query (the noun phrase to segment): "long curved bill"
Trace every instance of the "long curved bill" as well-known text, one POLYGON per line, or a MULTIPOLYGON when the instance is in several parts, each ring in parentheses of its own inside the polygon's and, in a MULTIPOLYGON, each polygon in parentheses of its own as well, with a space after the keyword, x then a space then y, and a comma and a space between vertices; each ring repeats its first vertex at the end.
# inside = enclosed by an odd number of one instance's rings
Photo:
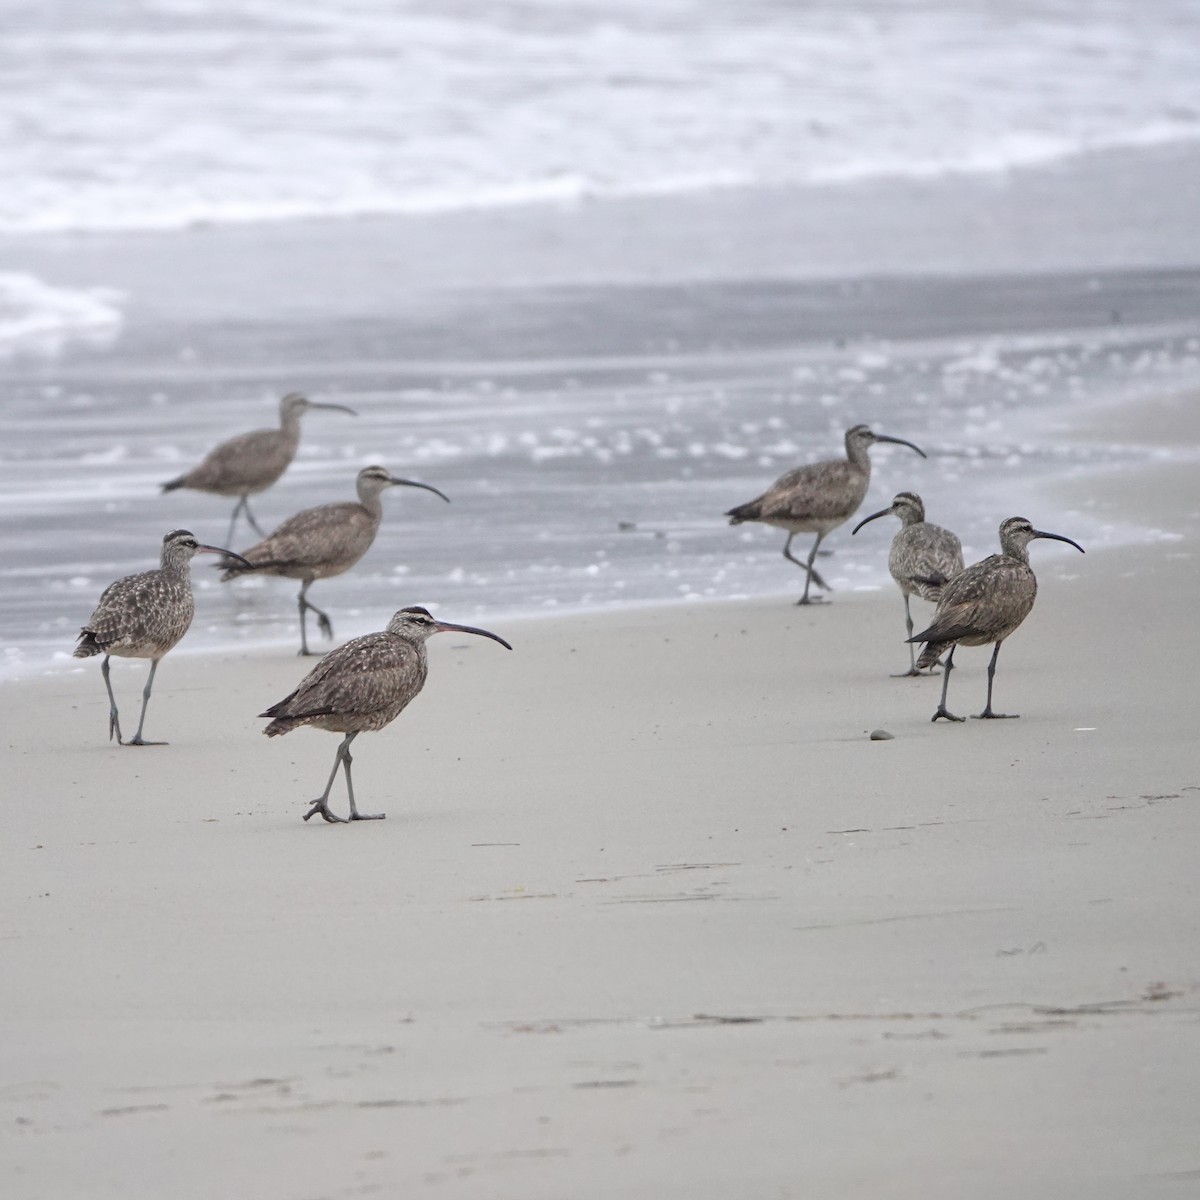
POLYGON ((926 458, 928 457, 923 450, 914 444, 906 440, 886 435, 876 434, 876 441, 880 442, 903 445, 917 452, 921 457, 926 458))
POLYGON ((858 532, 861 528, 870 522, 881 517, 888 516, 893 512, 893 508, 890 507, 873 514, 865 518, 856 525, 852 531, 852 536, 858 532))
POLYGON ((1077 543, 1068 537, 1038 530, 1034 530, 1033 535, 1034 538, 1057 540, 1071 545, 1082 553, 1085 553, 1084 549, 1077 543))
MULTIPOLYGON (((239 562, 251 569, 255 569, 255 564, 233 551, 226 549, 204 544, 199 544, 197 553, 210 553, 222 555, 239 562)), ((217 564, 218 567, 222 564, 217 564)))
POLYGON ((459 632, 476 635, 488 638, 497 642, 511 651, 512 646, 504 639, 493 633, 480 628, 445 622, 436 622, 438 632, 459 632))
POLYGON ((309 409, 340 411, 355 416, 359 415, 356 410, 344 405, 332 403, 309 403, 309 409))
POLYGON ((450 502, 448 497, 434 486, 414 481, 400 478, 392 476, 390 481, 393 485, 408 486, 430 491, 437 495, 445 501, 450 502))

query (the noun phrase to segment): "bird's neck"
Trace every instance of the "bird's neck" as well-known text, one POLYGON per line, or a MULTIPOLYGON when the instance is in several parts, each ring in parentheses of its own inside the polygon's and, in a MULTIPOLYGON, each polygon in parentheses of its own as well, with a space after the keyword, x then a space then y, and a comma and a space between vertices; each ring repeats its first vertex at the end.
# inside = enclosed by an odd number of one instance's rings
POLYGON ((187 581, 190 577, 190 559, 181 555, 166 552, 161 559, 161 571, 166 575, 187 581))
POLYGON ((846 446, 847 457, 850 462, 870 472, 870 460, 868 447, 858 442, 849 442, 846 446))
POLYGON ((280 428, 285 438, 294 443, 298 443, 300 432, 301 413, 297 410, 291 410, 281 415, 280 428))
POLYGON ((1029 559, 1028 544, 1011 539, 1005 539, 1000 546, 1003 554, 1027 566, 1029 565, 1029 559))
POLYGON ((359 502, 366 511, 369 517, 377 524, 381 521, 383 510, 380 491, 360 487, 358 491, 359 502))

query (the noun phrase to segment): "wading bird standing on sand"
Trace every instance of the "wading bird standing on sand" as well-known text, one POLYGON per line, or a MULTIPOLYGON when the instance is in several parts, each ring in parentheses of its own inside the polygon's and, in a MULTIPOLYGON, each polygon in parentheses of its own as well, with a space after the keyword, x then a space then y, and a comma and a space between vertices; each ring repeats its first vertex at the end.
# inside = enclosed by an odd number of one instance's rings
POLYGON ((350 745, 360 732, 382 730, 415 698, 425 683, 428 667, 425 641, 437 632, 468 633, 492 639, 511 650, 509 643, 495 634, 479 628, 438 621, 423 607, 407 607, 396 612, 386 630, 356 638, 328 654, 289 696, 259 715, 273 719, 263 732, 271 738, 305 725, 346 735, 337 750, 334 766, 323 792, 304 816, 305 822, 318 812, 327 823, 381 819, 387 814, 359 814, 352 786, 350 745), (328 808, 328 798, 340 765, 344 769, 350 810, 349 818, 338 817, 328 808))
POLYGON ((873 433, 868 426, 860 424, 849 429, 845 435, 846 459, 821 461, 789 471, 778 479, 760 497, 727 511, 731 526, 753 520, 785 529, 788 534, 783 551, 784 557, 806 570, 805 589, 797 604, 810 604, 809 590, 813 583, 825 591, 831 590, 813 566, 822 540, 829 532, 849 519, 862 503, 868 489, 871 468, 869 448, 877 442, 905 445, 926 458, 921 448, 903 439, 873 433), (802 532, 816 532, 817 536, 806 562, 802 563, 791 554, 790 547, 795 535, 802 532))
MULTIPOLYGON (((914 627, 910 607, 910 595, 915 592, 921 599, 937 604, 945 583, 964 568, 961 542, 954 533, 926 521, 922 498, 913 492, 901 492, 895 496, 890 506, 865 518, 855 526, 852 536, 871 521, 890 515, 898 516, 902 523, 891 544, 888 563, 890 573, 900 589, 905 603, 907 636, 911 639, 914 627)), ((910 669, 893 677, 920 676, 913 646, 910 642, 910 669)))
POLYGON ((232 551, 199 543, 188 530, 174 530, 163 538, 160 568, 120 579, 107 587, 87 624, 82 628, 74 657, 84 658, 103 654, 102 673, 110 702, 109 739, 115 737, 120 745, 158 745, 167 743, 144 741, 142 735, 145 717, 158 663, 182 638, 190 626, 195 609, 190 577, 190 562, 197 553, 213 553, 238 558, 232 551), (110 680, 109 657, 149 658, 152 663, 144 689, 141 715, 135 737, 128 743, 122 739, 116 703, 110 680))
POLYGON ((354 410, 340 404, 314 403, 296 392, 282 397, 280 404, 280 428, 253 431, 223 442, 210 451, 200 464, 185 474, 162 485, 163 493, 185 488, 239 499, 233 510, 226 542, 231 544, 238 514, 244 512, 249 523, 260 536, 264 536, 248 506, 248 496, 265 491, 279 479, 291 463, 298 447, 301 414, 310 410, 332 410, 357 415, 354 410))
POLYGON ((1029 520, 1011 516, 999 526, 1001 553, 987 558, 959 573, 945 585, 931 626, 908 641, 927 644, 916 664, 921 668, 932 666, 947 648, 941 700, 932 720, 963 721, 946 710, 946 702, 953 657, 957 643, 973 646, 996 644, 988 668, 987 703, 979 719, 997 719, 1020 716, 992 712, 993 680, 1000 646, 1020 625, 1033 607, 1038 584, 1028 561, 1028 543, 1035 539, 1054 539, 1071 545, 1082 553, 1084 549, 1068 537, 1034 529, 1029 520))
POLYGON ((408 486, 430 491, 449 503, 448 498, 433 486, 392 476, 383 466, 373 465, 362 469, 357 476, 358 501, 329 504, 301 511, 283 522, 272 534, 244 552, 243 567, 236 562, 226 563, 222 581, 233 579, 248 570, 302 580, 298 598, 301 636, 301 655, 307 655, 306 614, 309 608, 316 614, 321 631, 330 638, 334 635, 329 616, 306 599, 307 590, 315 580, 339 575, 355 565, 373 544, 382 518, 381 492, 390 486, 408 486))

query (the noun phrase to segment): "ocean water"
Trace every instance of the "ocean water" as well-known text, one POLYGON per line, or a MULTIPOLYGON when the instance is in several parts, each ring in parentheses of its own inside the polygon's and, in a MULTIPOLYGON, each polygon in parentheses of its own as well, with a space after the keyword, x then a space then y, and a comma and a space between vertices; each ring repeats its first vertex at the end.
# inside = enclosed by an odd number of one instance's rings
MULTIPOLYGON (((826 3, 761 0, 448 0, 420 5, 368 0, 91 0, 0 0, 0 162, 0 679, 65 665, 79 628, 111 579, 155 565, 162 534, 183 525, 211 543, 223 538, 231 504, 219 498, 157 489, 230 434, 274 423, 278 397, 291 389, 356 407, 359 418, 313 413, 292 470, 253 507, 266 528, 305 506, 351 498, 355 471, 372 460, 441 488, 453 503, 404 488, 388 493, 378 542, 354 571, 313 588, 343 638, 381 626, 396 607, 420 602, 458 620, 800 592, 802 574, 781 558, 783 533, 758 526, 729 527, 721 514, 800 462, 841 455, 843 430, 860 420, 925 447, 930 459, 881 446, 864 515, 904 488, 924 495, 931 518, 957 530, 973 558, 992 552, 998 520, 1017 512, 1095 548, 1173 535, 1049 505, 1041 485, 1116 467, 1143 468, 1180 453, 1156 446, 1083 444, 1061 435, 1075 408, 1200 387, 1200 272, 1157 270, 985 278, 867 279, 806 283, 800 270, 752 280, 696 272, 711 226, 672 270, 629 263, 628 285, 534 281, 468 286, 403 294, 403 263, 373 213, 431 232, 435 264, 444 213, 602 209, 610 197, 655 196, 655 221, 670 224, 677 193, 788 185, 781 203, 804 203, 805 190, 877 185, 881 228, 887 225, 889 179, 998 178, 1107 147, 1188 144, 1200 135, 1200 5, 1169 0, 1062 3, 826 3), (291 230, 298 255, 315 246, 300 305, 269 273, 280 262, 253 241, 266 228, 291 230), (356 266, 327 279, 321 267, 341 258, 356 266)), ((271 578, 223 585, 197 560, 198 617, 181 651, 295 643, 295 583, 271 578)), ((848 525, 831 536, 821 570, 838 592, 888 587, 886 522, 851 539, 848 525)), ((524 236, 544 252, 536 218, 524 236)))
POLYGON ((2 0, 0 51, 0 232, 172 228, 201 223, 441 210, 546 200, 753 185, 1004 170, 1098 149, 1200 139, 1200 4, 1187 0, 912 0, 291 0, 2 0))
MULTIPOLYGON (((1091 327, 1047 332, 1023 281, 713 286, 672 292, 671 313, 699 339, 744 330, 742 344, 719 352, 682 343, 669 351, 614 345, 611 324, 584 320, 602 297, 643 334, 662 314, 662 293, 531 294, 490 305, 506 322, 489 336, 513 349, 513 357, 398 361, 385 356, 386 332, 352 322, 281 330, 274 345, 222 323, 193 329, 189 352, 170 363, 155 358, 154 331, 124 330, 110 346, 85 345, 47 360, 22 359, 5 371, 0 448, 0 655, 8 675, 63 662, 102 588, 113 578, 154 565, 162 533, 180 525, 219 545, 232 506, 224 499, 180 491, 162 497, 157 488, 230 433, 273 422, 283 373, 313 381, 312 397, 350 404, 361 415, 310 414, 297 461, 278 486, 252 502, 266 528, 302 507, 351 497, 356 469, 372 460, 442 489, 452 503, 403 487, 384 494, 385 518, 375 547, 350 574, 315 585, 313 598, 330 611, 340 638, 380 627, 397 606, 424 602, 453 619, 495 622, 505 616, 799 591, 803 575, 780 557, 784 534, 761 526, 730 527, 721 514, 797 463, 841 455, 843 431, 860 420, 923 446, 927 461, 902 447, 878 447, 865 514, 885 506, 898 489, 922 493, 931 518, 960 532, 970 560, 994 551, 998 521, 1016 513, 1095 548, 1136 540, 1171 541, 1171 532, 1108 523, 1039 498, 1040 483, 1172 459, 1169 448, 1081 443, 1053 432, 1075 407, 1200 387, 1200 320, 1186 312, 1200 282, 1194 273, 1040 281, 1035 291, 1048 312, 1092 315, 1091 327), (815 322, 809 339, 772 342, 770 333, 818 311, 834 322, 837 309, 897 335, 830 339, 815 322), (900 336, 924 310, 939 335, 900 336), (972 324, 1019 326, 1006 333, 967 333, 972 324), (559 353, 549 358, 541 344, 548 324, 559 353)), ((295 643, 295 582, 268 578, 221 586, 203 558, 197 560, 198 617, 186 644, 193 650, 265 642, 295 643)), ((851 537, 849 525, 831 535, 821 570, 838 592, 887 587, 888 522, 851 537)), ((1047 570, 1080 570, 1050 553, 1041 555, 1047 570)))

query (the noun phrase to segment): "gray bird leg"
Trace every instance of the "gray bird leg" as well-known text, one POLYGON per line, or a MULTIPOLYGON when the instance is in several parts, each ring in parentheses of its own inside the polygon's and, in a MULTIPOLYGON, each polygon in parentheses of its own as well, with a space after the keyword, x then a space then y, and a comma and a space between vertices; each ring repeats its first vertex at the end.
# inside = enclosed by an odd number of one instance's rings
POLYGON ((303 818, 306 822, 314 815, 319 813, 326 822, 333 823, 348 823, 352 821, 384 819, 386 814, 367 815, 358 813, 354 797, 350 768, 352 760, 349 750, 349 746, 358 733, 354 732, 347 735, 339 746, 333 767, 322 796, 313 802, 312 806, 303 818), (328 797, 340 767, 345 771, 351 814, 349 818, 342 818, 332 813, 328 807, 328 797))
POLYGON ((306 599, 306 593, 313 580, 308 580, 303 583, 298 596, 302 644, 300 652, 300 656, 307 656, 312 653, 308 647, 306 633, 306 613, 310 608, 317 616, 319 629, 328 638, 333 638, 333 627, 327 614, 306 599))
POLYGON ((124 745, 119 725, 118 711, 110 680, 110 656, 105 655, 102 664, 101 669, 110 702, 109 737, 111 741, 115 735, 119 745, 124 745))
POLYGON ((935 722, 939 719, 944 719, 956 722, 964 722, 965 718, 955 716, 947 710, 946 705, 949 678, 953 667, 953 656, 956 646, 952 646, 945 660, 943 686, 941 697, 938 708, 931 720, 935 722))
POLYGON ((385 819, 386 814, 361 814, 357 811, 351 776, 351 767, 352 759, 349 749, 350 743, 357 734, 351 733, 344 741, 341 748, 341 757, 346 779, 350 810, 350 821, 385 819))
POLYGON ((224 544, 227 547, 232 548, 234 544, 233 537, 236 525, 237 518, 245 503, 245 497, 240 497, 232 512, 229 527, 224 544))
MULTIPOLYGON (((811 580, 824 590, 831 590, 819 574, 811 564, 815 554, 811 555, 808 564, 794 557, 789 550, 795 534, 791 533, 787 538, 783 551, 783 556, 799 567, 807 571, 811 580)), ((817 537, 818 546, 822 537, 817 537)), ((808 601, 800 601, 804 604, 808 601)))
POLYGON ((974 714, 976 719, 1014 719, 1019 718, 1019 714, 999 714, 992 711, 992 700, 993 682, 998 654, 1003 641, 999 641, 996 645, 988 667, 987 674, 988 683, 987 690, 987 699, 985 709, 979 714, 974 714))
MULTIPOLYGON (((905 672, 893 674, 893 678, 920 677, 921 673, 916 665, 915 645, 909 641, 910 657, 910 669, 905 672)), ((906 591, 903 595, 906 613, 906 623, 907 635, 910 640, 913 634, 914 625, 911 615, 909 595, 906 591)))
POLYGON ((133 739, 127 745, 164 745, 169 743, 143 740, 142 733, 146 712, 159 659, 152 659, 148 678, 143 691, 143 701, 138 728, 133 739))
POLYGON ((241 500, 241 506, 250 525, 261 538, 267 536, 259 525, 253 515, 249 506, 248 500, 248 496, 243 496, 241 500))
POLYGON ((319 813, 326 822, 333 823, 347 823, 347 819, 339 817, 331 812, 328 807, 328 797, 335 779, 341 766, 343 749, 354 735, 350 734, 339 746, 331 773, 321 797, 314 801, 309 811, 304 815, 303 820, 307 822, 313 815, 319 813))
POLYGON ((818 534, 811 551, 806 562, 802 562, 791 555, 790 548, 794 535, 790 533, 783 550, 784 557, 806 570, 806 580, 804 592, 797 605, 806 605, 823 602, 825 597, 810 598, 809 594, 810 588, 813 583, 825 591, 832 590, 815 569, 814 563, 819 547, 824 535, 818 534))

